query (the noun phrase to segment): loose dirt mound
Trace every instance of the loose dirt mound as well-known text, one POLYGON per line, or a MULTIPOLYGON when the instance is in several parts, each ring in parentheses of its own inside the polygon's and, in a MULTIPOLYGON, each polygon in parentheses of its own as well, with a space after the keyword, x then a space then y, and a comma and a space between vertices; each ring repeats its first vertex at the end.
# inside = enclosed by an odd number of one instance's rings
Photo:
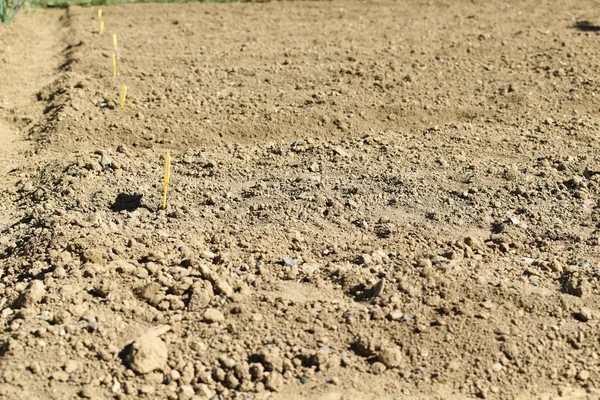
MULTIPOLYGON (((36 154, 11 173, 21 178, 2 193, 5 221, 0 242, 2 312, 0 392, 7 398, 65 398, 248 399, 563 398, 599 398, 600 340, 598 196, 600 192, 597 82, 598 28, 577 22, 595 16, 592 2, 548 2, 425 2, 409 1, 151 5, 104 8, 106 35, 98 35, 98 19, 90 9, 72 8, 62 14, 21 15, 16 27, 2 28, 2 38, 24 38, 26 24, 53 26, 61 43, 51 77, 39 75, 29 99, 34 114, 23 128, 36 154), (161 211, 163 155, 168 150, 173 160, 168 209, 161 211), (119 33, 118 78, 111 77, 112 32, 119 33), (121 84, 130 88, 126 108, 117 107, 121 84)), ((30 108, 24 103, 12 108, 14 114, 30 108)))

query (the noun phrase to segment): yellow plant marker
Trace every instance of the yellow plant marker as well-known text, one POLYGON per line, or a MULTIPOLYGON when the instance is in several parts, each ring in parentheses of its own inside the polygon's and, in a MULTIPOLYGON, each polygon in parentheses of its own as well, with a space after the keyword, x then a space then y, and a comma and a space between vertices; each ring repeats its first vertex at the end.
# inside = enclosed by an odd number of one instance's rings
POLYGON ((98 18, 101 19, 102 19, 102 10, 100 7, 98 10, 98 18))
POLYGON ((122 86, 120 104, 121 108, 124 108, 125 103, 127 94, 127 86, 124 85, 122 86))
POLYGON ((103 35, 104 31, 104 22, 102 19, 100 22, 100 35, 103 35))
POLYGON ((113 43, 115 51, 118 51, 118 48, 117 35, 118 34, 114 33, 112 39, 113 37, 113 43))
POLYGON ((115 77, 117 76, 117 72, 116 57, 115 53, 113 53, 112 56, 112 61, 113 73, 113 77, 115 77))
POLYGON ((167 205, 167 194, 170 177, 171 167, 170 156, 168 152, 167 152, 165 157, 164 178, 164 189, 163 196, 162 209, 166 209, 167 205))

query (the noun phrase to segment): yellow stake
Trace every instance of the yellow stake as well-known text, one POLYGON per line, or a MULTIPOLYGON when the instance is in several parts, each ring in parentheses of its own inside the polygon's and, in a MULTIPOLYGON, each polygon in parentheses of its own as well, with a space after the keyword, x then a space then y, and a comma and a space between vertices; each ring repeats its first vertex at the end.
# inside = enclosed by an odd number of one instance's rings
POLYGON ((104 22, 102 19, 100 22, 100 35, 103 35, 104 31, 104 22))
POLYGON ((170 157, 169 153, 167 152, 165 157, 164 178, 164 189, 163 196, 162 209, 166 209, 167 203, 167 194, 170 177, 171 168, 170 157))
POLYGON ((115 32, 113 35, 113 43, 115 51, 118 51, 117 34, 115 32))
POLYGON ((101 19, 102 19, 102 10, 100 7, 98 10, 98 18, 101 19))
POLYGON ((113 53, 112 56, 112 61, 113 73, 113 77, 115 77, 117 76, 117 72, 116 57, 115 53, 113 53))
POLYGON ((121 108, 124 108, 125 103, 127 94, 127 86, 124 85, 122 86, 120 104, 121 108))

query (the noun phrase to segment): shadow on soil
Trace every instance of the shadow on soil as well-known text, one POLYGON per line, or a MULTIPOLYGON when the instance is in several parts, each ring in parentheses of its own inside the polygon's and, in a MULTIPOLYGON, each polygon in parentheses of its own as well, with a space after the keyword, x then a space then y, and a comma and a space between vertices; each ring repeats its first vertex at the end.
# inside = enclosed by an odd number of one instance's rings
POLYGON ((585 32, 600 32, 600 26, 596 25, 589 21, 577 21, 572 27, 572 28, 585 32))
POLYGON ((119 193, 111 207, 111 210, 116 212, 125 211, 131 212, 141 207, 149 209, 148 207, 144 206, 141 202, 143 195, 141 194, 135 194, 119 193))

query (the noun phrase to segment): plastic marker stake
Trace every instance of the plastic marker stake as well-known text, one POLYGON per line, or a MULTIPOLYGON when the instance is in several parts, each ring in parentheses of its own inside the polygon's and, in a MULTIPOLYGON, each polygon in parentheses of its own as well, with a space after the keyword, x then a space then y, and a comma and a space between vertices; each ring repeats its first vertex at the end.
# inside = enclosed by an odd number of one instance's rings
POLYGON ((103 35, 104 31, 104 22, 102 19, 100 22, 100 35, 103 35))
POLYGON ((115 32, 112 37, 113 39, 113 43, 115 51, 118 51, 118 48, 117 35, 115 32))
POLYGON ((98 10, 98 18, 101 19, 102 19, 102 10, 100 7, 98 10))
POLYGON ((165 157, 164 178, 164 189, 163 196, 162 209, 166 209, 167 203, 167 194, 170 177, 171 167, 170 156, 168 152, 167 152, 165 157))
POLYGON ((127 86, 124 85, 122 86, 120 104, 121 108, 124 108, 125 103, 127 94, 127 86))
POLYGON ((117 72, 116 57, 115 53, 113 53, 112 56, 112 61, 113 73, 113 77, 115 77, 117 76, 117 72))

